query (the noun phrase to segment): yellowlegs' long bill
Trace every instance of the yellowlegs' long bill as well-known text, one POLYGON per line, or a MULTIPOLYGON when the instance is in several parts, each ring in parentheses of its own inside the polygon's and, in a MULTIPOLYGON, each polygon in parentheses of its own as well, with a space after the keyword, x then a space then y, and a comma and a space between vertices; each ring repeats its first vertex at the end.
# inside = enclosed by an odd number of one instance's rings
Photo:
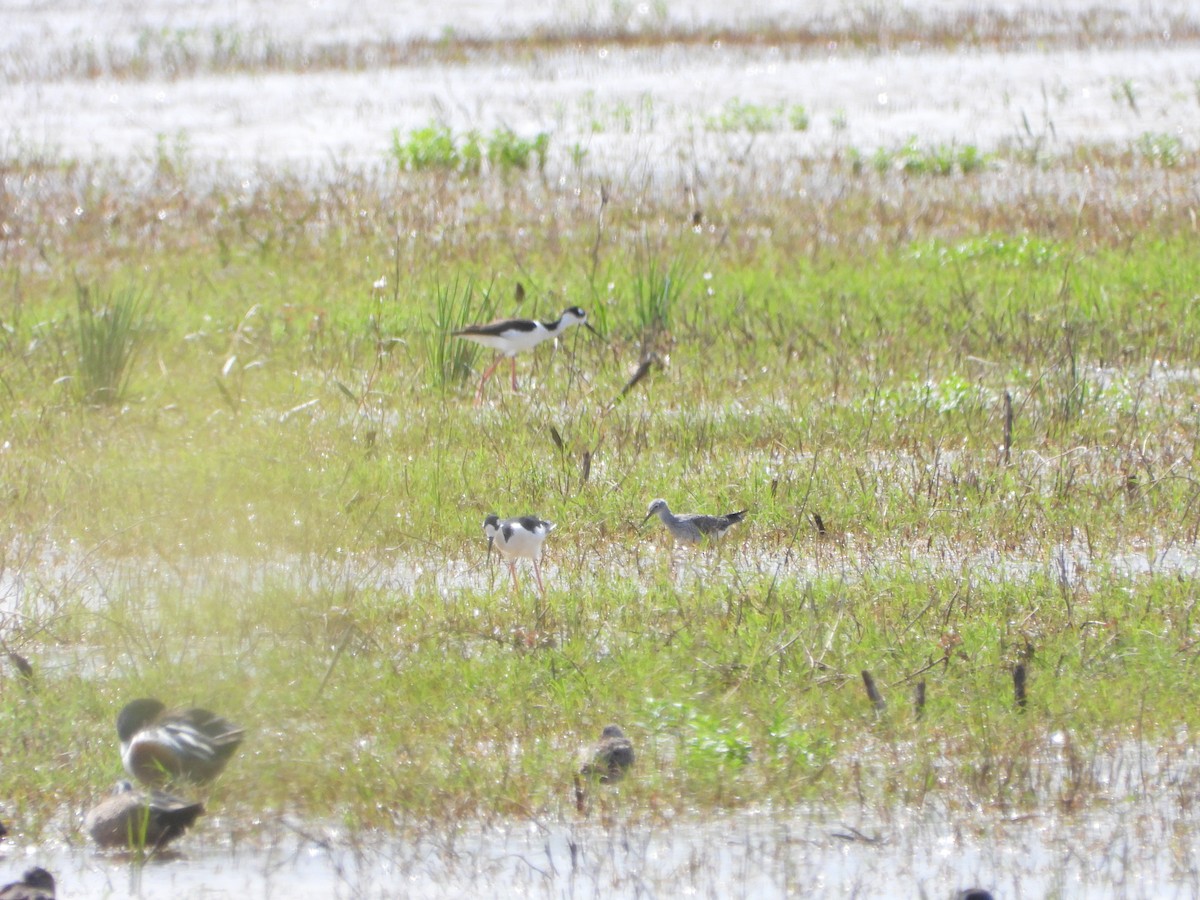
POLYGON ((608 784, 621 780, 632 765, 635 757, 632 743, 618 725, 608 725, 603 729, 600 739, 592 752, 591 757, 580 769, 580 775, 596 778, 602 783, 608 784))
POLYGON ((488 539, 489 555, 493 544, 508 562, 515 590, 517 589, 516 562, 518 558, 531 559, 540 592, 544 597, 545 591, 540 572, 540 560, 544 541, 556 525, 532 516, 504 519, 490 513, 484 520, 484 532, 488 539))
POLYGON ((507 357, 510 361, 512 391, 518 391, 515 364, 516 353, 534 348, 544 341, 558 336, 571 326, 582 325, 594 334, 598 334, 586 320, 586 313, 581 307, 574 306, 567 309, 554 321, 546 322, 530 319, 509 319, 481 325, 473 325, 451 332, 452 336, 467 339, 498 351, 498 356, 482 377, 476 393, 475 404, 480 404, 484 386, 502 360, 507 357))
POLYGON ((652 516, 657 515, 677 542, 695 544, 705 539, 718 539, 731 527, 743 520, 748 510, 743 510, 722 515, 685 514, 679 515, 672 513, 666 501, 662 499, 654 499, 650 505, 646 516, 641 524, 644 525, 652 516))
POLYGON ((158 790, 147 795, 136 791, 129 781, 118 782, 113 792, 89 811, 85 818, 84 827, 101 848, 159 848, 183 834, 205 810, 201 802, 190 803, 158 790))
POLYGON ((210 781, 222 770, 243 739, 244 730, 208 710, 198 708, 168 711, 162 702, 152 698, 143 698, 129 702, 118 715, 117 728, 124 767, 131 776, 147 784, 157 785, 173 777, 200 783, 210 781))

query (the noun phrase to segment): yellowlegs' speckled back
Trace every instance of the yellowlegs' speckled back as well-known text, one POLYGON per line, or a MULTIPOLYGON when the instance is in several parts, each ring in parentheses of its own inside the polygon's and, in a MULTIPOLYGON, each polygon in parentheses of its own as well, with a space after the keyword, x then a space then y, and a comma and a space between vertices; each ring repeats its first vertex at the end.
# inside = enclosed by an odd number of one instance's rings
POLYGON ((633 744, 618 725, 608 725, 603 729, 601 737, 594 750, 589 761, 580 768, 580 775, 597 778, 602 783, 613 783, 622 779, 634 761, 633 744))
POLYGON ((117 728, 124 767, 131 776, 147 784, 158 785, 171 778, 180 778, 199 783, 211 780, 221 771, 243 739, 244 730, 208 710, 198 708, 170 711, 157 699, 142 698, 128 703, 118 715, 117 728))
POLYGON ((147 795, 136 791, 129 781, 119 782, 112 794, 93 807, 85 817, 84 827, 101 848, 161 847, 183 834, 204 811, 202 803, 190 803, 158 790, 147 795))
POLYGON ((488 539, 489 555, 493 544, 507 560, 515 589, 517 585, 515 566, 517 557, 531 559, 540 592, 544 595, 545 591, 540 572, 540 560, 543 544, 547 536, 556 526, 552 523, 532 516, 504 519, 490 513, 484 520, 484 532, 488 539))
POLYGON ((20 881, 10 883, 0 888, 0 900, 55 900, 56 894, 56 885, 53 877, 46 869, 35 867, 26 871, 20 881))
POLYGON ((510 358, 512 390, 518 390, 515 366, 515 355, 519 352, 531 349, 546 340, 558 336, 571 326, 582 325, 596 335, 595 329, 586 321, 586 313, 581 307, 574 306, 567 309, 554 321, 546 322, 530 319, 509 319, 481 325, 471 325, 452 332, 452 336, 474 341, 501 353, 482 376, 475 398, 477 404, 481 401, 483 387, 503 358, 510 358))
POLYGON ((712 539, 720 538, 731 526, 743 520, 747 511, 743 510, 716 516, 697 514, 689 514, 677 515, 671 512, 666 501, 662 499, 654 499, 650 505, 646 516, 641 525, 657 514, 677 542, 696 544, 707 538, 712 539))

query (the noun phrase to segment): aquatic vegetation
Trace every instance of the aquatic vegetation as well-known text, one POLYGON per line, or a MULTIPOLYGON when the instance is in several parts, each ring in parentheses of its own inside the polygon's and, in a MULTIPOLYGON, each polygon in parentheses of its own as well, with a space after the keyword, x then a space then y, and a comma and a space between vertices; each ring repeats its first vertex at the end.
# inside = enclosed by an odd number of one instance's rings
POLYGON ((1168 168, 1179 166, 1183 161, 1185 153, 1181 140, 1177 136, 1163 133, 1153 133, 1147 132, 1137 139, 1135 146, 1137 154, 1149 162, 1159 166, 1168 168))
MULTIPOLYGON (((1106 790, 1073 763, 1041 770, 1032 751, 1067 733, 1078 760, 1100 755, 1135 729, 1144 741, 1173 741, 1197 719, 1190 677, 1198 491, 1191 478, 1200 320, 1191 315, 1197 274, 1185 191, 1097 193, 1082 209, 1070 189, 1074 159, 974 172, 919 180, 894 167, 861 178, 844 157, 793 168, 722 169, 697 185, 592 181, 583 158, 557 178, 518 178, 468 176, 459 135, 433 129, 412 147, 406 169, 254 183, 195 176, 186 157, 146 181, 109 170, 16 159, 4 255, 1 401, 8 422, 0 478, 9 487, 0 599, 0 637, 33 671, 0 695, 0 795, 21 806, 30 835, 53 835, 63 808, 83 809, 119 771, 112 715, 133 696, 195 696, 246 728, 246 743, 205 806, 241 839, 278 812, 342 824, 348 834, 535 816, 572 821, 573 751, 618 721, 638 748, 636 766, 590 809, 645 818, 783 803, 921 804, 1033 811, 1107 803, 1106 790), (462 323, 556 313, 578 301, 605 340, 573 330, 529 358, 521 386, 473 407, 474 344, 448 338, 462 323), (542 516, 557 526, 543 558, 545 597, 489 559, 479 524, 489 511, 542 516), (684 510, 751 511, 717 546, 674 550, 661 529, 636 529, 654 496, 684 510), (152 311, 117 289, 88 288, 90 342, 120 351, 83 405, 79 295, 69 267, 105 273, 92 284, 154 286, 152 311), (1015 667, 1027 673, 1023 705, 1014 696, 1015 667), (121 328, 97 313, 121 303, 121 328), (868 670, 882 703, 863 692, 868 670)), ((1092 148, 1088 174, 1106 184, 1193 177, 1190 155, 1173 167, 1146 166, 1123 148, 1092 148)))
POLYGON ((914 136, 899 150, 879 148, 872 157, 872 165, 880 174, 895 170, 910 175, 926 175, 949 176, 955 174, 968 175, 979 171, 989 165, 991 157, 972 145, 958 147, 954 145, 939 145, 927 148, 920 146, 914 136))
POLYGON ((498 128, 485 135, 473 130, 461 136, 455 136, 449 127, 442 125, 432 125, 412 131, 406 137, 394 130, 391 157, 401 169, 413 171, 436 169, 479 175, 485 160, 493 170, 504 174, 514 171, 525 171, 533 164, 538 172, 544 170, 551 137, 543 131, 532 138, 524 138, 507 128, 498 128))
POLYGON ((783 104, 769 105, 750 103, 735 98, 726 102, 720 111, 705 118, 705 126, 709 131, 760 133, 777 131, 786 128, 796 131, 806 131, 810 123, 809 114, 804 106, 783 104))

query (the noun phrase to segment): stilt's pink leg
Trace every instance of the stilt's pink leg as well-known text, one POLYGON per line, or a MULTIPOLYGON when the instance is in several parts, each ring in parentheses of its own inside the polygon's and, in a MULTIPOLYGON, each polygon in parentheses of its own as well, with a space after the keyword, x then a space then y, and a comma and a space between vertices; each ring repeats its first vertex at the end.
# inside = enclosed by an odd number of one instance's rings
POLYGON ((519 592, 519 587, 516 572, 516 560, 510 560, 509 563, 510 573, 513 581, 514 593, 519 592))
POLYGON ((515 357, 510 357, 511 367, 511 385, 514 392, 518 391, 518 386, 516 377, 515 362, 515 357))
POLYGON ((475 404, 479 405, 482 399, 482 394, 484 386, 502 360, 503 356, 498 355, 493 363, 484 374, 478 387, 475 399, 475 404))
POLYGON ((533 566, 540 592, 543 597, 545 596, 545 588, 540 573, 540 560, 536 557, 533 561, 533 566))

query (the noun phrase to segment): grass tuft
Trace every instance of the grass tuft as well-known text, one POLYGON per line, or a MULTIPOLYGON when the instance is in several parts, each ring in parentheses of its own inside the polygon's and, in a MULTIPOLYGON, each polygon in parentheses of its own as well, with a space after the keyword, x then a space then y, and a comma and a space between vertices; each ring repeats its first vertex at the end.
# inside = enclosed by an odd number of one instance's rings
POLYGON ((695 271, 696 263, 683 251, 678 251, 665 260, 660 252, 651 247, 648 239, 644 237, 634 257, 630 282, 633 295, 635 324, 643 347, 651 347, 658 334, 671 331, 675 311, 695 271))
POLYGON ((476 362, 483 348, 474 342, 454 337, 450 333, 469 324, 489 321, 494 316, 495 302, 492 297, 492 285, 481 289, 472 278, 456 279, 446 284, 440 284, 435 288, 436 302, 430 329, 426 334, 423 345, 425 363, 426 383, 444 392, 447 387, 460 384, 474 372, 476 362))
POLYGON ((550 143, 550 135, 542 131, 532 138, 521 137, 509 128, 497 128, 487 136, 473 130, 458 138, 447 125, 430 125, 410 132, 406 137, 394 130, 390 155, 400 168, 405 171, 440 170, 471 175, 481 174, 485 160, 491 170, 506 175, 514 171, 527 171, 533 163, 539 173, 544 170, 550 143))
POLYGON ((89 405, 114 405, 123 401, 136 356, 148 333, 147 303, 137 291, 131 288, 109 293, 101 298, 93 298, 95 289, 77 282, 76 295, 77 381, 80 399, 89 405))
POLYGON ((981 171, 989 165, 990 157, 973 145, 958 146, 944 144, 931 147, 921 147, 914 136, 899 150, 879 148, 873 156, 873 165, 877 172, 884 174, 890 171, 896 171, 909 175, 934 175, 944 177, 957 173, 968 175, 981 171))

